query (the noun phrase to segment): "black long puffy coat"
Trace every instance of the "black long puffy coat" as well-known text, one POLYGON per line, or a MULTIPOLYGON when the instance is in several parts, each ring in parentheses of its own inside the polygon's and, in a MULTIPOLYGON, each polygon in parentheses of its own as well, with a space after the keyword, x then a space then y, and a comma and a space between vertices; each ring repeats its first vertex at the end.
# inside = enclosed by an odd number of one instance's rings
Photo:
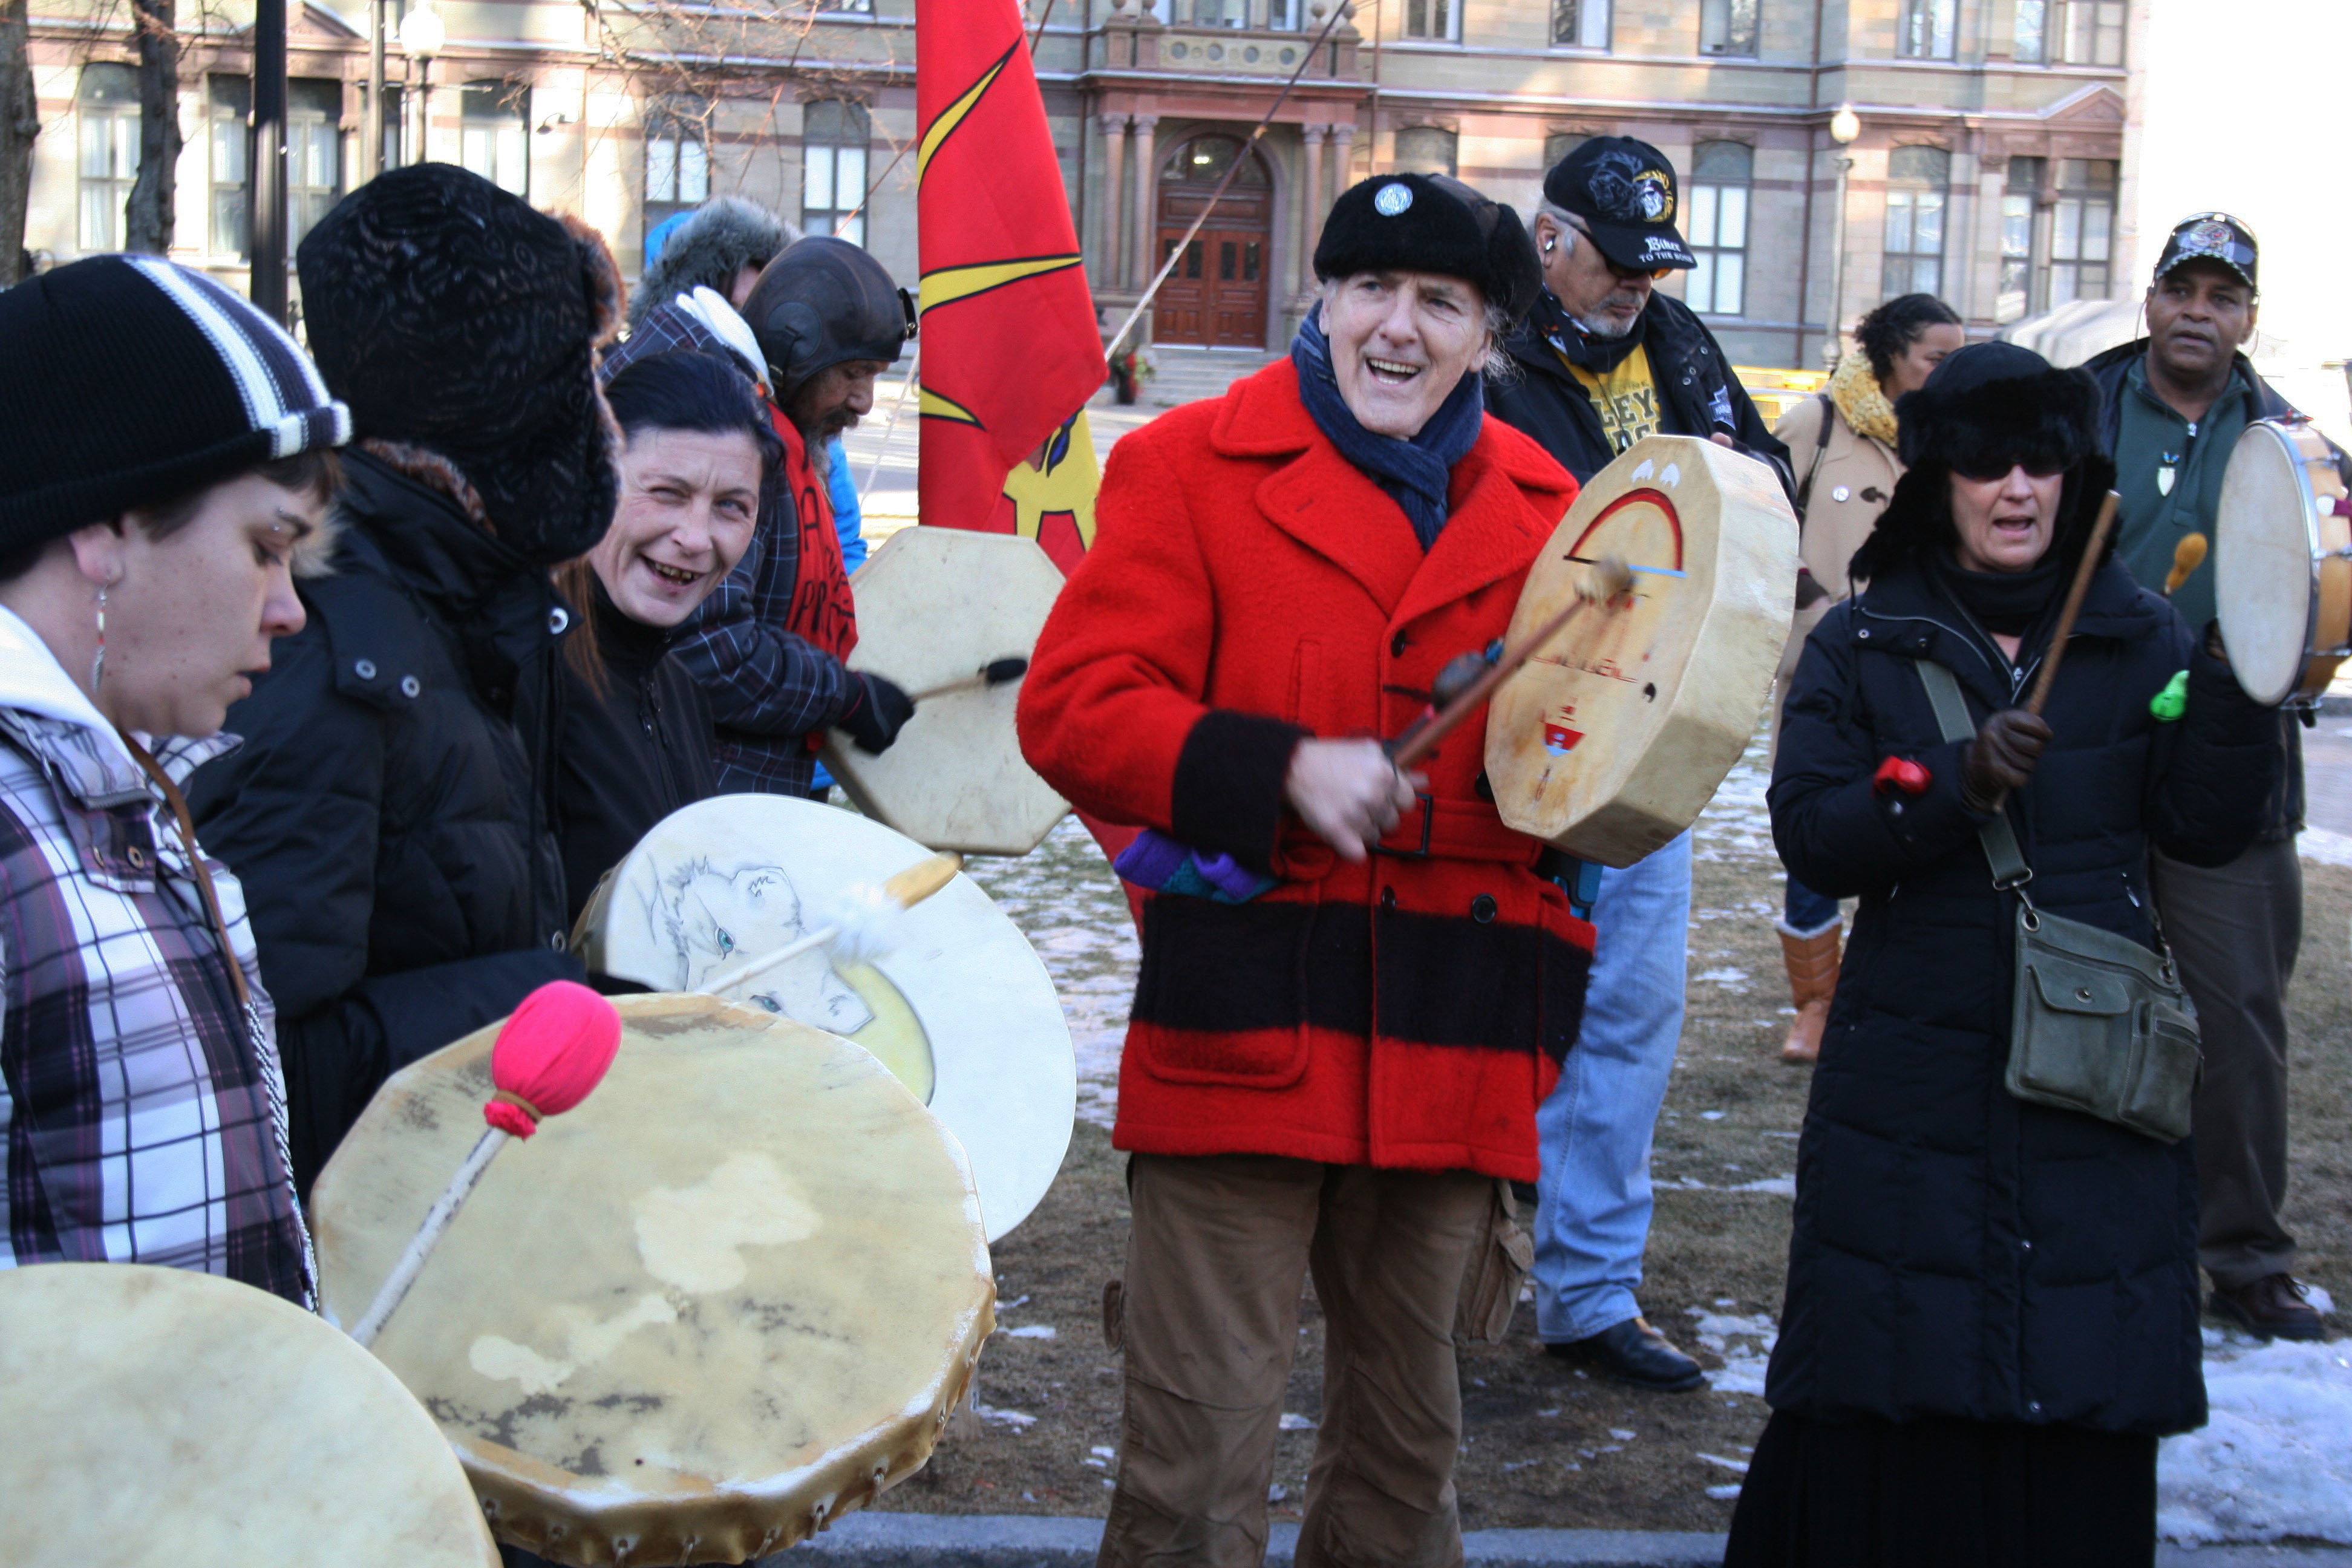
MULTIPOLYGON (((1973 813, 1960 802, 1961 743, 1945 743, 1913 661, 1931 658, 1954 671, 1975 720, 2021 701, 2040 660, 2016 674, 1917 563, 1887 570, 1811 633, 1794 679, 1769 795, 1777 847, 1793 876, 1821 891, 1862 900, 1823 1042, 1800 1148, 1787 1300, 1766 1391, 1772 1407, 1819 1419, 1951 1417, 2161 1434, 2200 1425, 2206 1413, 2198 1323, 2196 1177, 2189 1143, 2168 1146, 2089 1116, 2019 1102, 2003 1089, 2012 994, 2015 896, 1994 891, 1973 813), (1872 776, 1889 754, 1917 760, 1933 773, 1918 799, 1873 795, 1872 776)), ((2252 837, 2273 779, 2276 718, 2250 703, 2171 609, 2110 559, 2095 574, 2045 714, 2056 735, 2029 784, 2008 804, 2040 909, 2153 943, 2146 845, 2197 865, 2226 862, 2252 837), (2159 723, 2148 701, 2182 668, 2190 671, 2186 717, 2159 723)))
POLYGON ((196 772, 188 793, 205 846, 236 870, 248 899, 264 980, 278 1006, 296 1176, 304 1189, 388 1073, 505 1014, 540 983, 582 974, 566 948, 562 867, 548 822, 545 735, 525 735, 511 720, 517 709, 553 723, 557 708, 530 690, 549 681, 567 612, 546 576, 465 517, 453 501, 361 451, 345 456, 344 527, 332 575, 304 583, 305 629, 273 644, 271 669, 226 720, 243 746, 196 772))

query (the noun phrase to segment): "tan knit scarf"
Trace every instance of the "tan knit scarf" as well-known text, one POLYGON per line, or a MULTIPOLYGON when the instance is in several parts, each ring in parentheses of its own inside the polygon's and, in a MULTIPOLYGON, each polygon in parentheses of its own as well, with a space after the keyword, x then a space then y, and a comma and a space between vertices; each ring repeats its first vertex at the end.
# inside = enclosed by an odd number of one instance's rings
POLYGON ((1865 354, 1854 353, 1843 360, 1827 385, 1829 395, 1852 428, 1891 447, 1897 447, 1898 425, 1895 410, 1884 393, 1865 354))

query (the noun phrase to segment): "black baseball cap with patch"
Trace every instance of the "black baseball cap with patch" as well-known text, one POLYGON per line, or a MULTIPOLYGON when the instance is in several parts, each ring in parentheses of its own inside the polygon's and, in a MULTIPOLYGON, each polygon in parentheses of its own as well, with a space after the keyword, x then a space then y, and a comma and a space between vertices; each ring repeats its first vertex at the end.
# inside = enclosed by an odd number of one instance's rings
POLYGON ((2252 233, 2241 221, 2222 212, 2207 212, 2182 220, 2170 233, 2153 276, 2159 280, 2184 263, 2201 258, 2215 261, 2238 276, 2250 288, 2257 288, 2258 245, 2252 233))
POLYGON ((1543 194, 1552 204, 1584 220, 1602 254, 1622 268, 1654 270, 1694 268, 1697 263, 1674 224, 1678 213, 1677 184, 1673 165, 1658 149, 1631 137, 1593 137, 1580 143, 1547 174, 1543 194))

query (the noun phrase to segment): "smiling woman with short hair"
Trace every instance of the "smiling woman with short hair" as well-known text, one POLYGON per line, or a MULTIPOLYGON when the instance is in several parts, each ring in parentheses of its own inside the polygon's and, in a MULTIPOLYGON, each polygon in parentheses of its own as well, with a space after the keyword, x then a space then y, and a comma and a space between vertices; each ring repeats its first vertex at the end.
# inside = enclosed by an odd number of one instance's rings
POLYGON ((1332 208, 1314 260, 1322 287, 1286 361, 1123 438, 1106 469, 1094 547, 1072 575, 1038 644, 1018 707, 1025 755, 1081 809, 1153 830, 1121 869, 1155 891, 1143 914, 1143 964, 1122 1066, 1116 1146, 1129 1151, 1134 1219, 1118 1323, 1127 1352, 1126 1433, 1102 1562, 1254 1562, 1265 1548, 1267 1488, 1303 1279, 1310 1270, 1330 1329, 1322 1419, 1298 1557, 1438 1566, 1461 1560, 1452 1477, 1462 1422, 1453 1332, 1470 1280, 1507 1313, 1517 1287, 1507 1179, 1536 1176, 1534 1111, 1574 1033, 1592 935, 1535 867, 1542 845, 1504 826, 1480 781, 1484 716, 1470 719, 1410 778, 1380 746, 1423 710, 1441 668, 1505 632, 1529 565, 1574 494, 1573 480, 1528 440, 1486 416, 1482 372, 1538 287, 1535 253, 1516 215, 1450 179, 1382 174, 1352 188, 1332 208))

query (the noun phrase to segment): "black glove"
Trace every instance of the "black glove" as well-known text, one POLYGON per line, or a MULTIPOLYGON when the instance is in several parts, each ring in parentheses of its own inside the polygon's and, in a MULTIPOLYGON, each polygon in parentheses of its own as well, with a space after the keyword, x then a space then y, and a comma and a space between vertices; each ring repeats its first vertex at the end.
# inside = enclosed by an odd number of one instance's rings
POLYGON ((2023 709, 2012 708, 1992 712, 1963 754, 1962 803, 1977 812, 1992 813, 2006 794, 2025 786, 2053 733, 2045 720, 2023 709))
POLYGON ((915 701, 903 689, 878 676, 860 673, 855 676, 861 687, 859 700, 837 725, 848 733, 858 749, 876 755, 887 751, 915 710, 915 701))

